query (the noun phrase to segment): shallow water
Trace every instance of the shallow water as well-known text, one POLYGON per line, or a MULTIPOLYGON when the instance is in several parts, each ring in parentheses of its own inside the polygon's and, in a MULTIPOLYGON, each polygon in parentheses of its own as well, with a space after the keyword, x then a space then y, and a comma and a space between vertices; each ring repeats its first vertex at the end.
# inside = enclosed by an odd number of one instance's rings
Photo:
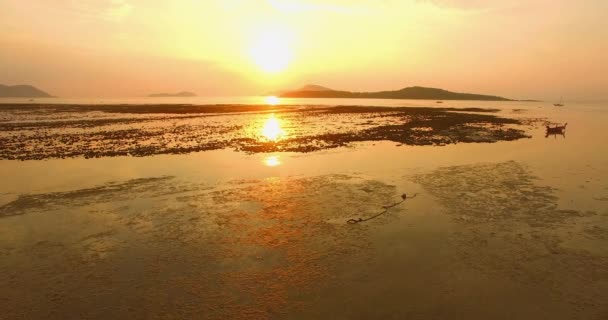
MULTIPOLYGON (((0 305, 7 318, 108 318, 268 318, 352 318, 601 319, 608 317, 608 162, 607 143, 608 104, 569 104, 564 108, 554 108, 542 103, 506 102, 446 102, 440 107, 483 107, 500 109, 498 116, 521 118, 544 118, 553 123, 569 123, 565 135, 545 137, 542 126, 529 127, 532 138, 494 143, 461 143, 444 146, 407 146, 385 141, 357 142, 344 147, 306 153, 280 152, 250 154, 227 149, 178 155, 27 161, 0 160, 0 274, 0 305), (402 193, 418 195, 366 224, 348 225, 347 219, 375 215, 386 205, 397 201, 402 193)), ((371 105, 431 105, 435 102, 372 101, 371 105)))

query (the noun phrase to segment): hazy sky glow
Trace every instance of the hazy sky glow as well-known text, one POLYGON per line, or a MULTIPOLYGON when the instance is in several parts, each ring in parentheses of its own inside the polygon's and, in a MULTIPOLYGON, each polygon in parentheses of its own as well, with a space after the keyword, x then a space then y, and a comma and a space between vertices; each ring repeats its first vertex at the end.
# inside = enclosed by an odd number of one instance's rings
POLYGON ((152 92, 189 90, 204 95, 258 94, 308 83, 316 83, 339 89, 370 91, 417 85, 440 87, 456 91, 497 94, 515 98, 555 99, 562 95, 571 99, 593 99, 608 98, 608 0, 573 1, 557 0, 504 1, 448 0, 187 0, 180 1, 142 0, 0 0, 0 84, 32 84, 62 97, 112 97, 141 96, 152 92))

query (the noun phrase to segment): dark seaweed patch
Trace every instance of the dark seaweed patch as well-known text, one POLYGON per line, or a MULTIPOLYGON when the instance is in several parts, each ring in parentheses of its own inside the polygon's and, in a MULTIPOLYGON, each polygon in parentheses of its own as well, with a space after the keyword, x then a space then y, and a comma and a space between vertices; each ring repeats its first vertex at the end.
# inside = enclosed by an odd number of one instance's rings
POLYGON ((252 153, 284 151, 297 152, 308 152, 345 146, 355 142, 378 141, 392 141, 408 145, 444 145, 456 143, 491 143, 499 141, 510 141, 529 137, 521 127, 531 124, 523 120, 506 118, 491 114, 497 111, 493 109, 470 108, 460 109, 449 108, 340 106, 334 107, 276 107, 249 105, 213 105, 209 106, 177 105, 1 105, 0 110, 8 121, 0 123, 0 159, 17 160, 39 160, 53 158, 134 156, 138 157, 161 154, 180 154, 228 148, 252 153), (271 111, 281 118, 288 118, 291 134, 275 141, 263 140, 251 130, 252 123, 267 115, 271 111))

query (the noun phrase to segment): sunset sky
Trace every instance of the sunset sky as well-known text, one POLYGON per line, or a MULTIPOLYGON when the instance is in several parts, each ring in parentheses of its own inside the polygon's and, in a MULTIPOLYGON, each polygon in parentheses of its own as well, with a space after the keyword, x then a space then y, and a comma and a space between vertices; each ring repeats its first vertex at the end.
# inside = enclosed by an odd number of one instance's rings
POLYGON ((201 95, 251 95, 313 83, 337 89, 364 91, 392 89, 415 85, 439 87, 454 91, 494 94, 515 98, 546 99, 597 99, 608 98, 608 0, 573 1, 557 0, 500 1, 492 0, 217 0, 162 1, 158 0, 0 0, 0 84, 31 84, 60 97, 116 97, 143 96, 153 92, 193 91, 201 95))

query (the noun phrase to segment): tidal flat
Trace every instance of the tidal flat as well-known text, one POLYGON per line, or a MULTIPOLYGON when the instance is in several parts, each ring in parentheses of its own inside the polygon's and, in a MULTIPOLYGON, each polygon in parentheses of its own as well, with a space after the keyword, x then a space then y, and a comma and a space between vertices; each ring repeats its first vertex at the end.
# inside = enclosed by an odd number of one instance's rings
POLYGON ((121 156, 146 156, 160 154, 177 154, 230 148, 247 152, 308 152, 347 146, 354 142, 375 141, 392 141, 410 145, 441 145, 463 142, 492 142, 514 140, 528 137, 522 128, 525 121, 491 115, 499 110, 478 108, 454 108, 333 106, 329 107, 315 106, 270 107, 265 105, 43 105, 5 105, 0 110, 0 159, 15 160, 39 160, 53 158, 85 157, 90 158, 121 156))
POLYGON ((608 134, 603 129, 608 118, 607 105, 574 104, 564 109, 549 108, 534 102, 463 102, 438 107, 419 102, 406 106, 347 106, 343 103, 307 105, 0 105, 0 275, 0 319, 444 319, 605 319, 608 315, 608 181, 608 134), (352 225, 347 220, 373 216, 405 195, 418 194, 375 219, 352 225), (564 135, 545 135, 544 124, 570 123, 564 135))

